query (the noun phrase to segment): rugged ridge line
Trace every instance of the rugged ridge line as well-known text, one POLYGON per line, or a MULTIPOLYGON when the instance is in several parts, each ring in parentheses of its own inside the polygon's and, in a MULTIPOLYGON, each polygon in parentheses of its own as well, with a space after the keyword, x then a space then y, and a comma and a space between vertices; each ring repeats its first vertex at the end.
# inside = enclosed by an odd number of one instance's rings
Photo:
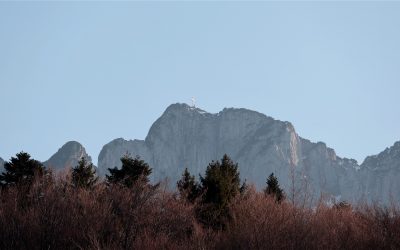
POLYGON ((399 202, 400 200, 400 141, 394 143, 394 145, 386 149, 379 154, 367 157, 361 165, 359 174, 361 193, 367 200, 372 201, 379 202, 386 204, 393 202, 399 202))
POLYGON ((169 106, 162 115, 151 127, 145 140, 125 140, 121 138, 113 140, 102 148, 98 158, 99 174, 103 175, 107 174, 107 168, 120 167, 119 159, 123 154, 139 155, 153 167, 153 182, 167 177, 173 186, 186 166, 192 174, 203 174, 208 163, 221 158, 226 152, 235 161, 239 163, 242 180, 246 179, 260 188, 265 186, 266 177, 273 171, 286 191, 294 188, 304 193, 305 188, 317 198, 322 197, 342 199, 354 201, 360 197, 359 193, 362 189, 357 178, 359 166, 355 160, 338 157, 333 149, 329 148, 322 142, 314 143, 300 137, 290 122, 279 121, 258 112, 245 109, 226 108, 217 114, 212 114, 200 109, 184 104, 177 103, 169 106), (291 181, 295 179, 296 187, 291 189, 291 181))

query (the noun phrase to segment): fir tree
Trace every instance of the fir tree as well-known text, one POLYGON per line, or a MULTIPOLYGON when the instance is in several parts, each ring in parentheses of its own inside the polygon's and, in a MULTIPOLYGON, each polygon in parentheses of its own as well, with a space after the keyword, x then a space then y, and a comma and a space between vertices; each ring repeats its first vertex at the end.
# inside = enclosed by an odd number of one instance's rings
POLYGON ((203 206, 199 213, 200 220, 206 225, 218 229, 224 228, 224 223, 229 217, 229 211, 228 206, 235 196, 240 193, 240 180, 238 168, 238 164, 233 162, 225 153, 221 161, 211 162, 206 169, 205 178, 201 177, 201 182, 204 193, 202 201, 203 206))
POLYGON ((204 178, 201 177, 202 188, 206 190, 204 197, 204 202, 217 204, 221 206, 225 206, 239 193, 240 187, 240 179, 238 169, 238 164, 233 163, 233 161, 225 154, 221 160, 221 163, 218 161, 210 163, 206 170, 206 173, 204 178))
POLYGON ((245 180, 242 184, 239 190, 240 192, 240 194, 245 194, 248 190, 247 180, 245 178, 245 180))
POLYGON ((267 186, 265 190, 264 189, 265 194, 270 196, 274 196, 276 201, 279 202, 284 199, 284 192, 280 187, 278 181, 279 180, 275 177, 273 173, 271 173, 267 179, 267 183, 266 181, 267 186))
POLYGON ((35 177, 40 177, 44 176, 47 172, 45 168, 42 163, 36 160, 32 159, 28 153, 24 152, 19 152, 21 153, 16 154, 16 157, 12 157, 9 162, 5 162, 4 167, 5 171, 0 176, 0 182, 1 186, 6 187, 11 185, 20 184, 24 184, 30 185, 33 181, 35 177))
POLYGON ((147 185, 149 182, 149 176, 152 172, 152 170, 148 164, 138 156, 133 159, 130 155, 126 155, 121 158, 122 165, 121 169, 116 168, 118 167, 112 168, 114 169, 109 168, 110 175, 106 175, 107 182, 111 184, 120 184, 127 187, 131 188, 136 184, 140 184, 147 185))
POLYGON ((180 180, 177 182, 177 186, 180 196, 189 202, 194 203, 194 201, 198 198, 201 193, 200 185, 196 182, 195 177, 196 176, 191 175, 187 168, 185 168, 185 169, 180 180))
POLYGON ((96 175, 96 171, 94 165, 86 161, 85 157, 82 157, 78 163, 78 165, 72 169, 72 182, 75 187, 84 188, 89 188, 93 187, 96 182, 98 181, 98 177, 96 175))

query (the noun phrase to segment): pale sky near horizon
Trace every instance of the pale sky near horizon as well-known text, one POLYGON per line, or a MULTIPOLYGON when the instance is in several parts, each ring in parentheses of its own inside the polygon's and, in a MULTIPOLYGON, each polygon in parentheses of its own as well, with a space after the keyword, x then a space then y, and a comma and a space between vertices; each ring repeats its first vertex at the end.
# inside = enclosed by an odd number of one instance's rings
POLYGON ((313 141, 322 141, 335 150, 339 156, 357 159, 361 163, 365 156, 378 153, 400 139, 400 2, 339 2, 85 2, 0 2, 0 157, 6 160, 22 150, 44 162, 68 140, 76 140, 83 144, 95 162, 103 145, 116 138, 144 139, 151 125, 170 104, 178 102, 190 103, 190 97, 195 96, 199 107, 214 114, 226 107, 248 108, 278 119, 292 122, 299 135, 313 141))

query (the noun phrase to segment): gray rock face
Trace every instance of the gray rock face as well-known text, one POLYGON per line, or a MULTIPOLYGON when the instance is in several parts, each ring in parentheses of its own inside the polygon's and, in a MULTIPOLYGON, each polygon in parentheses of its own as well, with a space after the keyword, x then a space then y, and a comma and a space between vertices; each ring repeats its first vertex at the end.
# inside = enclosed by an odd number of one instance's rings
POLYGON ((1 174, 4 170, 4 163, 5 163, 3 159, 1 157, 0 159, 0 172, 1 174))
POLYGON ((56 170, 59 170, 67 168, 72 168, 76 166, 79 160, 83 157, 85 157, 88 162, 92 161, 91 157, 87 154, 85 148, 79 143, 75 141, 70 141, 63 145, 54 155, 50 157, 50 159, 43 163, 46 167, 48 167, 52 168, 56 170))
POLYGON ((193 175, 203 174, 209 162, 220 159, 226 153, 235 161, 239 163, 239 169, 242 180, 246 179, 250 183, 254 183, 259 188, 264 188, 267 176, 272 172, 276 175, 285 190, 296 190, 303 195, 307 190, 316 198, 323 196, 330 197, 334 196, 349 200, 354 200, 354 193, 358 186, 354 179, 357 175, 358 164, 355 160, 337 157, 333 149, 329 148, 323 143, 313 143, 308 140, 299 137, 291 123, 280 121, 251 110, 228 108, 216 114, 208 113, 200 109, 191 107, 185 104, 173 104, 167 108, 163 114, 152 126, 145 140, 127 141, 123 139, 117 139, 105 145, 101 151, 98 159, 99 173, 103 175, 108 173, 107 168, 120 167, 120 157, 126 153, 140 156, 153 167, 152 181, 168 178, 173 186, 179 178, 186 166, 193 175))
POLYGON ((361 193, 366 200, 380 202, 386 204, 393 201, 397 202, 400 201, 400 140, 392 146, 386 149, 379 154, 367 157, 361 165, 360 168, 360 176, 359 176, 361 188, 361 193))
POLYGON ((121 138, 118 138, 105 145, 102 149, 99 156, 99 162, 101 158, 101 163, 103 167, 97 169, 98 174, 101 176, 105 176, 108 172, 108 168, 114 168, 115 166, 120 167, 121 165, 120 158, 126 154, 130 154, 134 156, 138 155, 145 159, 149 159, 148 157, 149 153, 144 141, 140 140, 132 140, 128 141, 121 138))

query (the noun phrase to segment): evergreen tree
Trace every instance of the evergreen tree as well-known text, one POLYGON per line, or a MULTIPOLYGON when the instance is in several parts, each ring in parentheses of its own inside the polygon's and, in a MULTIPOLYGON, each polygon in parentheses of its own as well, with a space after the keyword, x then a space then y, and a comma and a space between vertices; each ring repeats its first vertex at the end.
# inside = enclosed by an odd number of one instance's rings
POLYGON ((248 190, 247 180, 245 178, 245 180, 241 186, 239 190, 240 192, 240 194, 245 194, 248 190))
POLYGON ((152 170, 148 164, 138 156, 133 159, 130 155, 126 155, 121 158, 122 165, 121 169, 116 168, 118 167, 112 168, 114 169, 109 168, 110 175, 106 175, 107 182, 111 184, 120 184, 130 188, 136 184, 140 184, 147 185, 149 182, 149 176, 152 172, 152 170))
POLYGON ((278 181, 278 180, 274 175, 272 172, 267 179, 267 183, 266 181, 267 186, 265 190, 264 191, 266 195, 269 195, 274 196, 276 201, 279 202, 284 199, 284 192, 280 187, 278 181))
POLYGON ((75 187, 84 188, 90 188, 94 186, 94 185, 98 180, 98 178, 95 173, 96 173, 95 167, 92 163, 88 163, 84 156, 82 157, 78 163, 78 165, 72 169, 72 182, 75 187))
POLYGON ((201 194, 201 190, 200 185, 196 182, 195 177, 196 176, 191 175, 187 168, 185 168, 184 173, 183 171, 182 178, 177 182, 177 186, 180 196, 189 202, 193 203, 199 196, 201 194))
POLYGON ((32 159, 28 153, 24 152, 19 152, 21 153, 16 154, 16 157, 12 157, 9 162, 5 162, 4 167, 5 171, 0 176, 0 183, 2 187, 6 187, 11 185, 20 184, 24 184, 30 185, 35 177, 40 177, 44 176, 47 172, 45 168, 42 163, 36 160, 32 159))
POLYGON ((211 162, 206 169, 205 178, 201 177, 201 182, 204 193, 202 203, 204 205, 199 214, 200 220, 206 225, 216 228, 224 228, 224 220, 228 219, 229 215, 228 205, 240 191, 240 180, 238 168, 238 164, 233 162, 225 153, 221 161, 211 162))

